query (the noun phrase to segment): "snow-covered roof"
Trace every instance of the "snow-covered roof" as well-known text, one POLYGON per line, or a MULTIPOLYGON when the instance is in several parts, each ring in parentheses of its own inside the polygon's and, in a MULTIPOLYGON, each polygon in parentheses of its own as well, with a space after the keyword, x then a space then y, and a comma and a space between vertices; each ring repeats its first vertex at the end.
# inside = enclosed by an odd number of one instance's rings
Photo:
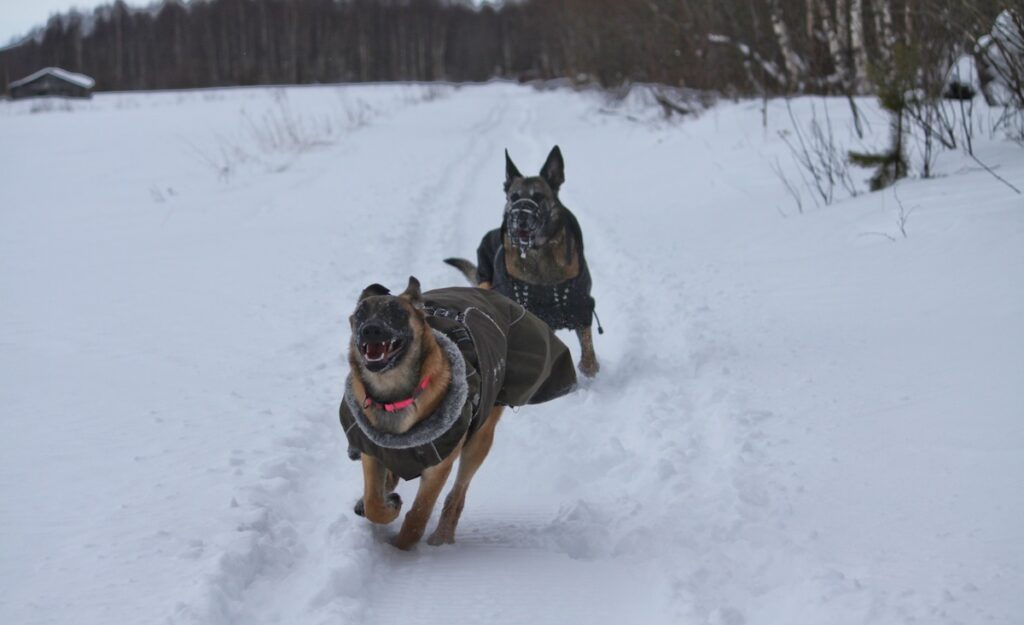
POLYGON ((8 85, 12 88, 30 83, 45 75, 51 75, 62 80, 72 83, 86 89, 92 88, 95 84, 95 80, 88 76, 81 74, 71 72, 55 67, 49 67, 40 70, 22 79, 13 82, 8 85))
POLYGON ((969 54, 965 54, 958 58, 956 62, 950 67, 947 74, 946 83, 957 83, 970 86, 976 90, 980 88, 980 81, 976 64, 975 57, 969 54))

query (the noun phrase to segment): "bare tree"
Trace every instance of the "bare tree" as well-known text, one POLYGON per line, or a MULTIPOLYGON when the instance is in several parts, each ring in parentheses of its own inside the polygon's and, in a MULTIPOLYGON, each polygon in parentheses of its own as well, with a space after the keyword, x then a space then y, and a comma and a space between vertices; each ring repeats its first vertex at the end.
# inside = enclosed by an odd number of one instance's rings
POLYGON ((991 30, 996 16, 1007 4, 998 0, 637 0, 524 0, 474 8, 470 3, 447 0, 164 0, 158 11, 133 9, 120 2, 96 10, 89 17, 56 19, 43 36, 0 51, 0 75, 13 80, 51 64, 93 74, 100 90, 338 81, 431 80, 473 81, 499 77, 527 80, 566 77, 614 86, 640 80, 759 97, 796 93, 825 93, 852 96, 873 89, 870 67, 887 62, 896 45, 912 46, 933 35, 941 13, 961 31, 942 31, 970 43, 991 30))
POLYGON ((863 0, 851 0, 850 9, 850 53, 852 60, 852 90, 857 93, 864 93, 869 89, 868 71, 868 61, 865 41, 864 16, 864 9, 863 0))
POLYGON ((770 17, 773 31, 782 55, 783 64, 790 86, 799 84, 800 78, 803 74, 806 67, 804 61, 795 51, 784 17, 779 0, 770 0, 770 17))

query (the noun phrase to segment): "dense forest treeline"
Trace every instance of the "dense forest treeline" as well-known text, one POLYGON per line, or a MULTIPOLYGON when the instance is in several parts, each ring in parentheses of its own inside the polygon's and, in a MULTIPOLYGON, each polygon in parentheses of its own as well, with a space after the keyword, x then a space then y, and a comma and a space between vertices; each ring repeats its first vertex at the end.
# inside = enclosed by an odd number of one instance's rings
POLYGON ((479 81, 495 77, 518 79, 567 78, 612 86, 633 80, 737 93, 855 93, 869 91, 872 67, 899 48, 916 49, 919 57, 943 62, 972 49, 1000 11, 1009 8, 1024 16, 1023 1, 1003 2, 988 0, 529 0, 475 8, 465 3, 424 0, 171 0, 151 9, 131 9, 120 1, 88 13, 70 13, 53 17, 44 29, 20 44, 0 51, 0 79, 7 83, 49 65, 92 75, 99 91, 293 83, 418 80, 479 81))

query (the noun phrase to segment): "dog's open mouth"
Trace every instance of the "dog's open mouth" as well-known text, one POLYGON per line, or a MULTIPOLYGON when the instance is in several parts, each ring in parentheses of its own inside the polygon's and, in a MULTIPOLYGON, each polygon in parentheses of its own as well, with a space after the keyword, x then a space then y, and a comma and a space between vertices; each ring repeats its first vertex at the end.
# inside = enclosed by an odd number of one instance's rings
POLYGON ((521 250, 533 247, 537 242, 538 236, 541 232, 548 216, 535 201, 528 199, 519 199, 514 201, 505 216, 509 235, 514 245, 521 250))
POLYGON ((534 232, 530 229, 517 229, 515 232, 515 241, 520 248, 527 248, 533 245, 534 237, 534 232))
POLYGON ((387 364, 397 356, 405 345, 401 339, 393 339, 386 342, 372 342, 364 343, 360 346, 360 350, 364 359, 368 364, 381 365, 387 364))

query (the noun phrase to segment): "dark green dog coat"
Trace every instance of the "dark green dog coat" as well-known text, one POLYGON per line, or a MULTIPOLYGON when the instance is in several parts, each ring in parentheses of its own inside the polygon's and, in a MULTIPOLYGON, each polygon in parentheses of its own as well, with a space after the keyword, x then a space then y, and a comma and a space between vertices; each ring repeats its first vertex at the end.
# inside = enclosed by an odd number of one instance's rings
POLYGON ((493 289, 512 299, 538 316, 553 328, 575 330, 591 327, 596 302, 591 295, 592 280, 584 254, 582 236, 578 222, 568 213, 568 228, 576 243, 580 262, 580 273, 575 277, 555 284, 532 284, 514 277, 508 273, 505 262, 505 253, 516 253, 515 250, 506 250, 504 245, 505 225, 486 233, 477 249, 477 283, 488 282, 493 289))
POLYGON ((351 448, 376 458, 399 477, 408 480, 418 477, 425 469, 438 464, 453 451, 466 434, 471 435, 483 424, 494 405, 517 406, 544 402, 570 392, 577 381, 570 351, 554 334, 549 325, 500 293, 473 288, 454 287, 425 292, 421 298, 426 319, 451 366, 451 382, 445 397, 435 412, 401 435, 374 429, 354 397, 350 373, 340 411, 340 420, 351 448))

